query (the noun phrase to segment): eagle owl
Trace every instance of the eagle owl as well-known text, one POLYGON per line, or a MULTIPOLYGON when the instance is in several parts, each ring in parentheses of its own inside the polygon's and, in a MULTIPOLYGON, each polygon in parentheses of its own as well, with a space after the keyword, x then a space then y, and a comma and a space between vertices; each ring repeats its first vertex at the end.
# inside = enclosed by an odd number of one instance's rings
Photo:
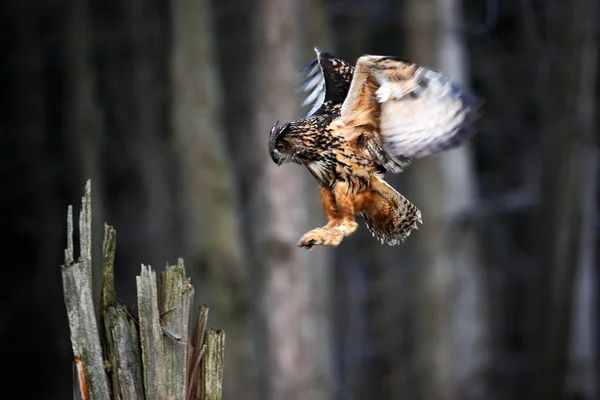
POLYGON ((308 74, 301 87, 309 93, 303 105, 313 105, 306 118, 271 127, 269 141, 269 150, 272 160, 279 165, 288 162, 304 165, 319 183, 321 202, 328 221, 325 226, 306 232, 297 245, 310 249, 315 245, 335 246, 357 229, 355 214, 361 214, 372 234, 383 243, 395 245, 404 240, 422 222, 420 210, 382 179, 385 172, 399 173, 403 171, 413 159, 423 157, 457 146, 470 136, 481 103, 475 96, 441 73, 394 57, 367 55, 359 57, 355 67, 328 53, 315 48, 317 57, 302 70, 308 74))

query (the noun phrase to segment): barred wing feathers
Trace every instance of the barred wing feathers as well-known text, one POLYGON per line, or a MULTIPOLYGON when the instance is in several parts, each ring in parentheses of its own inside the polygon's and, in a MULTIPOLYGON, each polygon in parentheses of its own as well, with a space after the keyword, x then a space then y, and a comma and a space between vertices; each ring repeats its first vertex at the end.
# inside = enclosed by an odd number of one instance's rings
POLYGON ((324 103, 329 102, 333 105, 343 103, 348 93, 352 79, 354 67, 342 60, 316 48, 315 49, 317 56, 311 63, 304 67, 303 72, 307 73, 307 77, 301 85, 300 89, 306 92, 310 92, 301 106, 312 105, 307 117, 319 111, 324 103))
MULTIPOLYGON (((364 55, 358 59, 348 94, 342 106, 341 114, 342 122, 347 128, 345 132, 346 140, 356 142, 359 136, 368 135, 360 140, 367 152, 371 149, 382 149, 392 158, 408 159, 424 157, 459 145, 473 133, 473 123, 477 116, 481 103, 476 97, 442 74, 418 65, 391 57, 364 55)), ((381 159, 381 154, 373 154, 373 160, 381 159)))

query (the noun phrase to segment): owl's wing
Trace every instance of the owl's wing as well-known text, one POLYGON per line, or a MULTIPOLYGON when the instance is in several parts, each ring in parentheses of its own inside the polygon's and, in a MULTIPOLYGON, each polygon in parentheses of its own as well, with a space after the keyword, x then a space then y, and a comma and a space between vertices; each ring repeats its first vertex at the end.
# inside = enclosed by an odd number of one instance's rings
POLYGON ((382 151, 392 158, 403 160, 422 157, 454 147, 462 143, 474 131, 473 124, 482 103, 473 95, 443 74, 415 64, 391 57, 364 55, 358 59, 348 95, 342 106, 341 114, 346 140, 372 154, 374 160, 381 160, 381 154, 374 154, 382 151))
POLYGON ((352 79, 354 67, 342 60, 315 47, 316 58, 302 70, 308 75, 299 88, 306 92, 311 92, 304 101, 301 106, 312 105, 310 110, 306 116, 310 116, 319 110, 325 102, 330 102, 334 105, 343 103, 348 93, 352 79))

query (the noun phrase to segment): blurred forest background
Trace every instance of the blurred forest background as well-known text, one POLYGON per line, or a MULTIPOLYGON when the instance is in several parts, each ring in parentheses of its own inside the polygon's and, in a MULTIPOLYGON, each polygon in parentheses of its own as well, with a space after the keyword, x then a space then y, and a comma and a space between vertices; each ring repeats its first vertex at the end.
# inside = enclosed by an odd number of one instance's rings
POLYGON ((144 262, 158 269, 182 256, 201 300, 211 306, 210 324, 227 332, 225 399, 436 399, 599 399, 598 304, 598 98, 599 0, 118 0, 5 0, 0 3, 0 150, 3 286, 1 293, 0 344, 3 388, 19 387, 20 398, 63 399, 71 397, 72 359, 59 270, 66 241, 66 205, 78 204, 86 179, 92 178, 96 262, 105 221, 117 229, 117 293, 133 305, 136 275, 144 262), (486 103, 478 134, 467 146, 417 162, 390 182, 423 210, 424 224, 401 246, 387 247, 372 239, 364 225, 336 249, 321 248, 308 252, 295 246, 302 233, 323 223, 316 182, 305 169, 295 165, 275 166, 266 151, 271 124, 302 116, 299 69, 313 59, 315 45, 353 63, 363 53, 399 56, 441 70, 471 87, 486 103))

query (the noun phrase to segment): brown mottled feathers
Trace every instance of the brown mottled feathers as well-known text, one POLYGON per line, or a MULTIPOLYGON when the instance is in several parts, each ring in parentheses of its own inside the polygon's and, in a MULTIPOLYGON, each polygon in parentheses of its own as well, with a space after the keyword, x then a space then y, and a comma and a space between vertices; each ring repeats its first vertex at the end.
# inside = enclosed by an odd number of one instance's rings
POLYGON ((409 236, 412 229, 418 229, 417 223, 422 223, 421 213, 419 209, 387 183, 380 178, 373 176, 370 182, 370 188, 372 189, 363 201, 361 214, 365 221, 367 227, 374 237, 384 243, 392 246, 403 242, 405 238, 409 236))
POLYGON ((363 135, 362 142, 367 144, 371 141, 383 146, 384 150, 392 157, 419 158, 457 146, 473 133, 472 125, 481 104, 478 100, 441 73, 392 57, 364 55, 358 59, 350 89, 341 109, 341 123, 347 128, 344 135, 350 144, 363 135))
POLYGON ((356 230, 355 214, 361 214, 372 234, 382 242, 392 245, 400 243, 422 222, 421 213, 413 204, 383 180, 383 174, 388 171, 396 173, 403 171, 413 158, 422 157, 457 146, 470 136, 480 103, 473 95, 442 74, 415 64, 390 57, 365 55, 359 58, 355 67, 325 52, 315 49, 318 57, 304 69, 308 74, 302 85, 303 90, 310 92, 303 105, 312 105, 307 117, 280 125, 274 124, 269 137, 269 153, 276 164, 292 162, 306 166, 321 186, 321 202, 329 223, 306 233, 300 240, 299 245, 308 248, 318 245, 335 246, 356 230))

